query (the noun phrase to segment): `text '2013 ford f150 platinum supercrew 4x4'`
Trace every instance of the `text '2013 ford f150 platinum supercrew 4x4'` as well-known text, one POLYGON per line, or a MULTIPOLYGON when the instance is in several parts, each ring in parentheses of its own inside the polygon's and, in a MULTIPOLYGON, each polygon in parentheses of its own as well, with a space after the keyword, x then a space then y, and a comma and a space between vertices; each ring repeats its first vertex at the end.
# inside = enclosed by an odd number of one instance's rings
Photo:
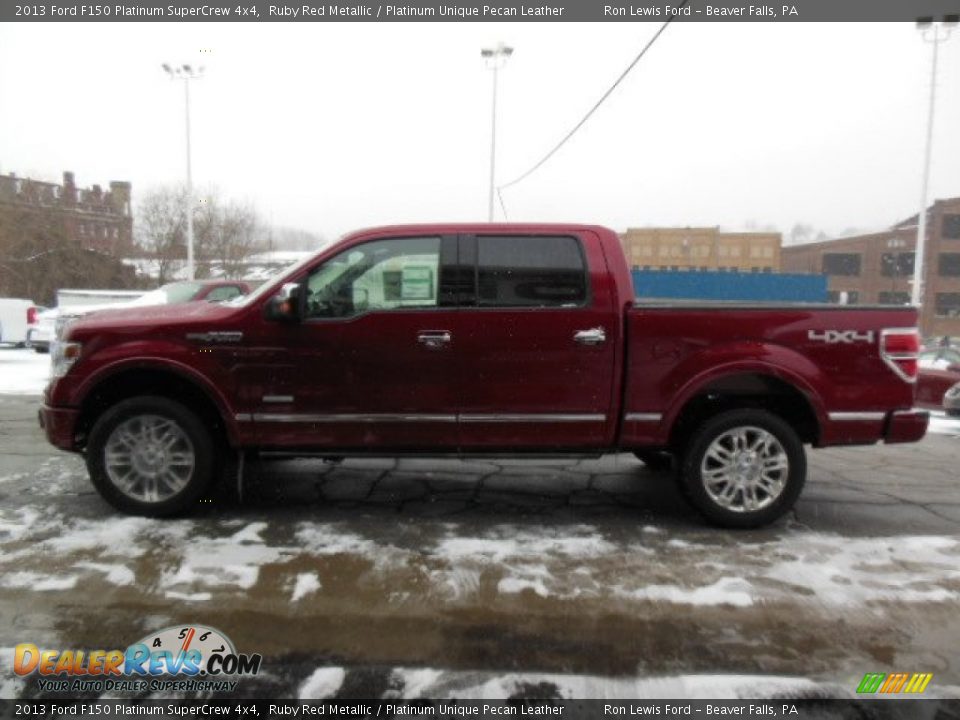
POLYGON ((613 230, 585 225, 460 225, 388 226, 357 232, 291 268, 245 297, 222 305, 163 306, 99 312, 70 324, 58 346, 40 420, 52 444, 84 453, 92 482, 107 501, 123 511, 158 516, 188 511, 241 452, 260 451, 330 455, 592 455, 629 450, 652 466, 673 464, 685 496, 709 521, 729 527, 754 527, 777 519, 793 506, 806 479, 805 445, 824 446, 918 441, 925 433, 929 415, 913 408, 919 341, 915 308, 860 308, 807 305, 637 304, 622 247, 613 230))

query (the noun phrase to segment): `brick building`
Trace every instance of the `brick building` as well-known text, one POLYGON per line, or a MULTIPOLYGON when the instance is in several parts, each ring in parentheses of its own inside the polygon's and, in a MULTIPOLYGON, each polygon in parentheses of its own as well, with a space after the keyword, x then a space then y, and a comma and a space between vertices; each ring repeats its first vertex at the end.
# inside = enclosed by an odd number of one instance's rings
POLYGON ((715 227, 700 227, 696 228, 630 228, 620 236, 629 265, 635 269, 648 270, 710 270, 736 272, 779 272, 781 267, 781 249, 782 239, 780 233, 758 232, 721 232, 715 227))
POLYGON ((0 219, 5 215, 16 215, 18 219, 34 216, 45 221, 53 220, 66 239, 77 243, 80 247, 121 257, 129 254, 133 246, 131 200, 131 186, 129 182, 112 181, 107 192, 98 184, 86 189, 76 187, 73 172, 64 172, 62 185, 18 177, 14 174, 0 176, 0 219))
MULTIPOLYGON (((910 304, 918 219, 916 215, 880 232, 783 248, 783 270, 798 273, 820 273, 828 275, 830 299, 836 303, 844 295, 849 304, 910 304)), ((927 244, 925 250, 924 293, 920 323, 924 336, 960 336, 960 198, 935 201, 927 211, 927 244)))

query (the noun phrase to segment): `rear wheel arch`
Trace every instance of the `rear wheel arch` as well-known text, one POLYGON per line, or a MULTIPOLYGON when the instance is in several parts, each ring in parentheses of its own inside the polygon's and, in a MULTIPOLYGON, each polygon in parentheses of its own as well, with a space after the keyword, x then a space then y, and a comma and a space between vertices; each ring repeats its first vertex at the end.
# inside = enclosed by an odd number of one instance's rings
POLYGON ((793 428, 802 442, 814 445, 819 441, 821 426, 816 403, 809 394, 794 382, 763 371, 750 370, 733 372, 709 379, 701 384, 687 396, 676 412, 670 425, 669 438, 669 447, 680 453, 685 448, 690 438, 703 424, 719 414, 732 410, 743 409, 753 409, 764 410, 781 418, 793 428))

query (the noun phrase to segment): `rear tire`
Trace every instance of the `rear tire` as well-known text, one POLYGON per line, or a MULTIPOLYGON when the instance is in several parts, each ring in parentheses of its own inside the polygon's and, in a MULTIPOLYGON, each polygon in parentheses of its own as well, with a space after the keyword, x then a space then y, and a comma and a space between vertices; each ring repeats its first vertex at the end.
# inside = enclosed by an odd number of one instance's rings
POLYGON ((159 517, 181 514, 194 508, 209 486, 214 471, 214 443, 209 431, 197 415, 182 404, 163 397, 141 396, 119 402, 99 417, 90 433, 86 456, 91 481, 104 499, 117 509, 130 514, 159 517))
POLYGON ((722 413, 710 419, 690 437, 682 460, 679 480, 686 496, 693 506, 712 523, 726 528, 756 528, 775 521, 791 509, 802 491, 806 477, 806 461, 804 448, 796 432, 780 417, 764 410, 742 409, 722 413))

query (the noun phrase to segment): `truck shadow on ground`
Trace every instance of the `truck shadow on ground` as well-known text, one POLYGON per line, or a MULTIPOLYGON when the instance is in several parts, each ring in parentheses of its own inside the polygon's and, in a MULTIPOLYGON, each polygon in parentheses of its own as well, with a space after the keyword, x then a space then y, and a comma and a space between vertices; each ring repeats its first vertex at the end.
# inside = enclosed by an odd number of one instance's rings
POLYGON ((352 512, 392 513, 411 518, 496 517, 503 520, 537 516, 580 522, 604 515, 648 522, 702 526, 702 520, 686 503, 671 472, 653 472, 638 461, 620 455, 593 460, 539 460, 359 459, 333 463, 315 459, 280 460, 260 459, 248 461, 243 474, 241 502, 237 503, 235 487, 229 490, 232 501, 208 510, 215 513, 241 508, 271 508, 273 512, 323 507, 352 512))

